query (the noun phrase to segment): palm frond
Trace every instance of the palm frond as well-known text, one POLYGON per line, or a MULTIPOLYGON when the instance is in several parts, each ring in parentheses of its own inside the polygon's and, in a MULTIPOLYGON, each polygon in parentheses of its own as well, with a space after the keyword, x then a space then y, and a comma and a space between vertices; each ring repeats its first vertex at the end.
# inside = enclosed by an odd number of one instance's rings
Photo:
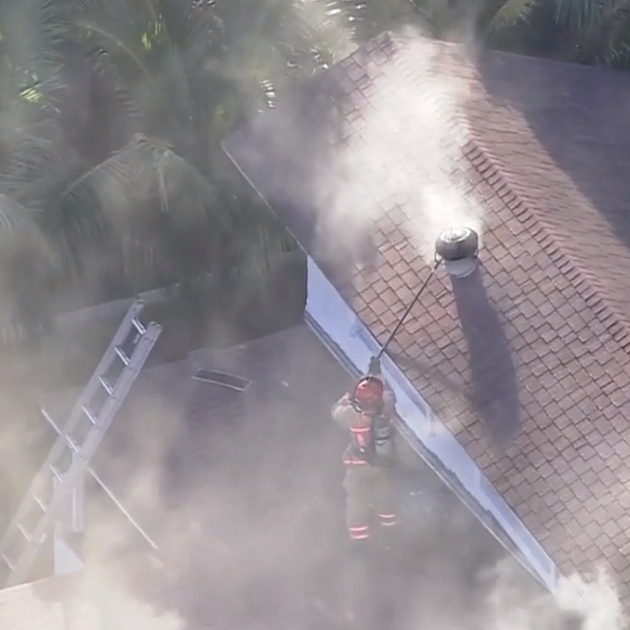
POLYGON ((284 26, 284 37, 289 43, 294 38, 296 44, 306 47, 310 51, 311 63, 306 59, 300 59, 312 67, 313 61, 318 65, 323 62, 326 66, 330 65, 353 52, 357 46, 357 29, 362 11, 358 3, 349 4, 343 0, 328 0, 322 3, 315 0, 298 0, 294 3, 292 12, 287 14, 284 26), (349 13, 354 10, 353 15, 349 13))
POLYGON ((140 83, 129 93, 143 118, 142 122, 143 132, 151 136, 160 137, 171 142, 180 150, 180 145, 186 143, 186 134, 190 131, 192 121, 197 113, 196 104, 193 99, 186 60, 179 49, 175 47, 165 52, 161 57, 160 64, 153 73, 151 84, 140 83))
POLYGON ((39 227, 36 214, 4 194, 0 194, 0 338, 3 344, 14 342, 24 338, 40 328, 48 318, 50 302, 48 290, 58 268, 58 261, 50 244, 39 227))
POLYGON ((17 238, 17 233, 21 230, 26 230, 34 228, 34 216, 32 212, 11 198, 4 194, 0 193, 0 235, 4 236, 9 235, 17 238))
POLYGON ((487 33, 511 27, 517 24, 525 22, 530 16, 538 0, 508 0, 502 3, 487 21, 485 27, 487 33))
POLYGON ((41 182, 54 181, 57 171, 70 155, 59 123, 53 119, 44 119, 38 122, 25 124, 17 124, 12 112, 0 115, 0 190, 25 205, 42 208, 42 204, 37 204, 38 196, 36 192, 41 182))
POLYGON ((83 251, 82 256, 94 258, 92 249, 86 243, 100 241, 115 250, 120 250, 123 270, 128 277, 140 282, 153 278, 179 280, 211 265, 214 251, 233 236, 234 223, 231 217, 222 210, 215 190, 201 173, 162 142, 137 134, 132 141, 105 161, 86 172, 63 191, 58 206, 57 232, 63 231, 69 251, 83 251))
POLYGON ((610 66, 624 66, 630 59, 630 2, 623 2, 618 4, 608 16, 606 27, 603 31, 604 46, 604 50, 600 61, 610 66))
MULTIPOLYGON (((557 24, 565 28, 576 31, 590 31, 597 30, 603 22, 610 3, 606 2, 595 2, 591 0, 554 0, 554 18, 557 24)), ((612 4, 618 4, 616 1, 612 4)))
POLYGON ((255 275, 264 275, 269 270, 271 262, 281 254, 295 249, 295 242, 278 219, 252 195, 246 194, 225 194, 222 199, 225 207, 229 208, 233 224, 232 256, 233 256, 232 271, 238 274, 255 275))
MULTIPOLYGON (((37 266, 44 269, 52 269, 57 266, 58 260, 39 224, 40 214, 26 207, 4 194, 0 193, 0 256, 2 273, 6 272, 9 265, 18 258, 22 260, 29 258, 37 266)), ((23 276, 24 283, 28 286, 28 279, 23 276)))
POLYGON ((34 104, 42 108, 54 109, 54 101, 49 98, 49 87, 59 85, 60 78, 56 71, 58 67, 58 61, 53 48, 63 37, 67 33, 53 16, 50 9, 52 0, 32 0, 21 3, 1 3, 0 8, 0 24, 10 24, 10 28, 3 29, 2 48, 2 56, 1 97, 3 104, 10 103, 15 106, 34 104))
POLYGON ((220 14, 215 8, 211 2, 199 2, 195 0, 179 0, 175 3, 170 0, 155 0, 157 11, 163 22, 169 45, 180 49, 191 65, 199 65, 209 56, 222 56, 226 50, 225 28, 220 14))

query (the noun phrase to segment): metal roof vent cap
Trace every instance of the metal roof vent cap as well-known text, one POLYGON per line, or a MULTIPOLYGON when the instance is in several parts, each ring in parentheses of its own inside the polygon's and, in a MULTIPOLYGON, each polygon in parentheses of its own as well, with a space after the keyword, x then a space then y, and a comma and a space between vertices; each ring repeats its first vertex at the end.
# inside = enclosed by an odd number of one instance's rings
POLYGON ((453 227, 443 232, 438 238, 435 245, 436 260, 441 260, 444 264, 446 272, 452 277, 461 278, 468 276, 476 269, 478 262, 479 240, 478 234, 472 229, 467 227, 453 227))

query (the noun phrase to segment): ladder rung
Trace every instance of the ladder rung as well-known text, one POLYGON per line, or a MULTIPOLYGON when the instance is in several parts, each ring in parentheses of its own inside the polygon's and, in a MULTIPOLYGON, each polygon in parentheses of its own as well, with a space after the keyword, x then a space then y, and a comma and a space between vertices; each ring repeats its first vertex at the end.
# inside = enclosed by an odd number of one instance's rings
MULTIPOLYGON (((109 395, 111 395, 112 394, 114 389, 110 383, 106 380, 104 376, 99 376, 99 382, 109 395)), ((84 409, 85 411, 85 406, 84 409)))
POLYGON ((146 332, 146 327, 138 319, 134 317, 132 320, 132 323, 140 335, 144 335, 146 332))
POLYGON ((26 529, 22 524, 18 524, 17 527, 20 532, 27 541, 27 542, 31 542, 32 536, 26 529))
POLYGON ((10 571, 13 571, 15 567, 14 566, 12 562, 10 561, 6 555, 7 554, 2 554, 2 558, 8 567, 10 571))
POLYGON ((75 452, 77 453, 81 450, 79 446, 70 436, 66 436, 66 442, 69 447, 75 452))
POLYGON ((48 506, 41 499, 35 495, 33 497, 34 500, 41 509, 45 512, 48 510, 48 506))
POLYGON ((118 345, 115 349, 115 351, 117 355, 121 360, 125 366, 129 365, 130 360, 129 358, 122 349, 118 345))
POLYGON ((98 419, 91 410, 86 406, 88 405, 83 405, 82 408, 83 413, 85 414, 92 424, 96 425, 98 423, 98 419))
POLYGON ((53 474, 60 482, 63 480, 63 476, 59 471, 54 465, 50 464, 50 467, 49 465, 50 470, 53 474))

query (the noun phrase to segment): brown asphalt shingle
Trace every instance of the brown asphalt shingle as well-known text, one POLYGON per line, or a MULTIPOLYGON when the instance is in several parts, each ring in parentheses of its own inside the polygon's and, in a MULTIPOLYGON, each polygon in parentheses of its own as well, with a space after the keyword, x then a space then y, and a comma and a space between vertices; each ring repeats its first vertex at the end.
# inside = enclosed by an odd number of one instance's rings
MULTIPOLYGON (((468 193, 468 205, 482 208, 484 224, 481 270, 469 278, 452 281, 440 271, 392 346, 392 354, 429 403, 474 458, 565 573, 590 570, 595 562, 610 566, 626 599, 630 593, 629 518, 630 359, 628 355, 630 304, 630 219, 624 218, 630 187, 628 174, 630 123, 620 120, 621 105, 630 93, 630 76, 491 52, 473 66, 447 45, 385 34, 280 102, 275 111, 260 116, 226 143, 226 151, 352 304, 381 342, 429 271, 416 246, 409 200, 397 198, 386 179, 402 165, 392 163, 391 172, 339 172, 343 190, 352 185, 357 193, 343 202, 362 204, 361 191, 381 210, 373 217, 365 247, 344 249, 338 238, 327 244, 335 186, 322 194, 320 170, 368 133, 366 119, 389 132, 385 148, 400 159, 414 121, 393 121, 394 101, 380 118, 374 102, 387 103, 387 94, 379 93, 378 82, 393 80, 413 86, 424 109, 433 97, 431 77, 457 77, 467 82, 468 98, 445 122, 456 136, 463 121, 471 130, 461 154, 449 164, 468 193)), ((420 169, 417 154, 411 152, 402 169, 420 169)), ((434 99, 434 115, 439 117, 441 101, 434 99)), ((390 102, 400 96, 392 89, 390 102)))

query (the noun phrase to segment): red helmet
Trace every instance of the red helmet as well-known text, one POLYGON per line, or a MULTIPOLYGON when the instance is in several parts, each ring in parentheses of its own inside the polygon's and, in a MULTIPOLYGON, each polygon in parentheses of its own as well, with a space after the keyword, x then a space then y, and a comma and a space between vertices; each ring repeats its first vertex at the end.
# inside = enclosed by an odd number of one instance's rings
POLYGON ((372 375, 368 375, 360 379, 355 387, 352 398, 353 405, 356 410, 363 413, 379 413, 383 408, 384 384, 380 379, 372 375))

